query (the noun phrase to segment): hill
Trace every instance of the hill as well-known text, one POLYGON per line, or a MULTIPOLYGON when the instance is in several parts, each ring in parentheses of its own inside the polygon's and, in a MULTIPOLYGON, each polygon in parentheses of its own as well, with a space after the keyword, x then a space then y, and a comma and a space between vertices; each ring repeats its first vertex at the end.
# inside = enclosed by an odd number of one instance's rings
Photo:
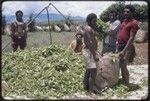
MULTIPOLYGON (((49 17, 50 21, 56 21, 65 20, 65 18, 59 14, 51 13, 50 12, 49 17)), ((47 22, 47 14, 41 14, 36 18, 36 22, 47 22)), ((12 22, 15 18, 15 15, 7 15, 6 18, 6 22, 8 23, 12 22)), ((80 20, 81 21, 85 20, 85 18, 80 16, 71 16, 71 18, 70 16, 71 20, 80 20)), ((29 15, 24 15, 23 19, 24 19, 25 22, 29 20, 29 15)), ((34 17, 38 14, 34 14, 33 17, 34 17)))

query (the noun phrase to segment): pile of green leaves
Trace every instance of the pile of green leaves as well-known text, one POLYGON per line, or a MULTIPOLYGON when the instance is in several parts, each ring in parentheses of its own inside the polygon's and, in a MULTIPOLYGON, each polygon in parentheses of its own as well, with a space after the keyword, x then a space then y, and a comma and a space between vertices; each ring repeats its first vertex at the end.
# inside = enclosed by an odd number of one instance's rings
POLYGON ((83 58, 69 50, 62 46, 58 45, 51 45, 51 46, 43 48, 33 48, 29 50, 20 51, 12 53, 10 52, 4 53, 2 56, 2 79, 6 81, 9 85, 11 89, 11 90, 7 92, 6 96, 18 95, 19 96, 25 95, 30 98, 36 98, 38 99, 43 98, 47 98, 51 96, 53 97, 60 98, 66 95, 70 95, 80 91, 83 91, 83 86, 82 82, 85 68, 84 69, 85 65, 83 61, 83 58))
POLYGON ((118 96, 115 98, 119 99, 117 98, 129 96, 130 92, 129 93, 129 88, 126 86, 122 84, 119 84, 118 82, 118 84, 113 87, 114 88, 108 88, 107 91, 106 89, 104 93, 103 91, 101 96, 106 99, 109 99, 114 96, 118 96))
POLYGON ((107 54, 106 55, 111 57, 114 63, 115 62, 119 62, 119 57, 120 59, 119 54, 113 53, 106 53, 103 55, 107 54))
POLYGON ((102 19, 97 19, 96 26, 97 24, 97 30, 95 34, 100 41, 104 39, 109 33, 107 32, 110 28, 110 25, 109 25, 101 20, 102 19))

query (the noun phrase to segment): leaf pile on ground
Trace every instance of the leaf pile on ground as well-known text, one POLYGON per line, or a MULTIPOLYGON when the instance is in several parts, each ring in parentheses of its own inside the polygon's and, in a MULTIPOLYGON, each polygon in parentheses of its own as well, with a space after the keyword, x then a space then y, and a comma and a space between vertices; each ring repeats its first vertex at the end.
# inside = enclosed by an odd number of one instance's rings
POLYGON ((49 98, 47 97, 52 96, 58 98, 59 98, 65 95, 70 95, 77 92, 82 91, 83 91, 83 86, 82 81, 84 72, 85 68, 84 70, 85 65, 84 65, 82 57, 76 54, 62 46, 58 45, 51 45, 51 46, 43 48, 33 48, 29 50, 20 51, 12 53, 13 52, 8 52, 3 54, 2 57, 2 79, 6 81, 9 85, 11 89, 11 90, 7 91, 5 95, 5 96, 9 96, 13 95, 21 96, 25 95, 30 98, 49 98))
POLYGON ((50 45, 52 46, 41 48, 33 48, 29 50, 20 51, 12 53, 13 52, 7 52, 3 54, 2 55, 2 80, 6 81, 10 87, 10 90, 5 92, 4 96, 8 98, 15 99, 20 99, 18 98, 26 99, 24 98, 33 99, 122 99, 135 98, 142 99, 143 96, 146 96, 147 92, 148 85, 147 80, 148 82, 148 76, 147 69, 148 69, 147 65, 142 67, 140 66, 128 66, 130 74, 130 82, 138 85, 140 88, 130 91, 127 87, 122 84, 122 80, 119 80, 118 84, 111 88, 104 90, 101 94, 97 94, 96 98, 90 97, 83 88, 83 84, 82 83, 83 77, 85 70, 85 65, 82 57, 67 49, 63 46, 57 45, 50 45))

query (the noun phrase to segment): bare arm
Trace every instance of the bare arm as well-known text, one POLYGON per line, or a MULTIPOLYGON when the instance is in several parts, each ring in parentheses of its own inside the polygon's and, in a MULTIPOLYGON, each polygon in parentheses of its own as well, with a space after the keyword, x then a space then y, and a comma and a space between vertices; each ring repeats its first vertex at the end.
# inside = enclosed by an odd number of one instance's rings
POLYGON ((126 51, 133 42, 135 35, 135 33, 131 32, 130 35, 130 37, 124 49, 123 50, 125 53, 126 51))
POLYGON ((135 22, 134 22, 131 29, 130 33, 130 37, 125 47, 121 53, 123 55, 124 55, 126 51, 130 46, 133 42, 133 41, 138 29, 139 29, 138 24, 135 22))
POLYGON ((111 33, 110 36, 114 36, 116 33, 117 32, 119 31, 120 23, 121 22, 117 20, 116 23, 115 21, 111 28, 108 32, 109 33, 111 33))
POLYGON ((27 37, 27 24, 24 23, 24 33, 26 39, 27 37))

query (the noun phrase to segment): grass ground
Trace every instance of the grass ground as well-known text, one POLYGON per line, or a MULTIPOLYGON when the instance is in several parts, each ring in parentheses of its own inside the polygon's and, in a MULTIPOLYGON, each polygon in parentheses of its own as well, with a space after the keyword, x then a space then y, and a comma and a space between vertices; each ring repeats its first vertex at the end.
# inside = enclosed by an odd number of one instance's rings
MULTIPOLYGON (((41 47, 50 45, 50 36, 48 32, 29 32, 28 35, 27 41, 27 45, 26 49, 29 49, 33 47, 41 47)), ((55 44, 65 44, 63 45, 68 46, 72 39, 74 39, 74 34, 76 33, 70 32, 63 32, 59 33, 54 32, 50 33, 52 34, 52 43, 55 44)), ((2 47, 3 47, 10 41, 10 37, 9 37, 5 35, 3 36, 2 37, 2 47)), ((11 45, 8 45, 4 51, 4 52, 8 52, 12 51, 12 49, 11 45)))
MULTIPOLYGON (((50 45, 50 36, 48 32, 33 32, 31 33, 32 32, 28 33, 27 45, 26 49, 29 49, 33 47, 42 47, 50 45)), ((132 64, 136 65, 147 64, 148 64, 148 43, 135 43, 135 45, 137 56, 136 55, 135 60, 132 64)), ((75 37, 74 38, 75 32, 63 32, 59 33, 55 32, 52 32, 52 40, 53 44, 62 44, 66 46, 66 48, 69 44, 75 37)), ((9 37, 5 35, 3 35, 2 38, 2 48, 10 41, 10 37, 9 37)), ((8 45, 4 51, 5 52, 11 52, 12 50, 12 49, 11 45, 8 45)), ((100 41, 99 43, 99 48, 100 52, 102 48, 102 45, 100 41)))

